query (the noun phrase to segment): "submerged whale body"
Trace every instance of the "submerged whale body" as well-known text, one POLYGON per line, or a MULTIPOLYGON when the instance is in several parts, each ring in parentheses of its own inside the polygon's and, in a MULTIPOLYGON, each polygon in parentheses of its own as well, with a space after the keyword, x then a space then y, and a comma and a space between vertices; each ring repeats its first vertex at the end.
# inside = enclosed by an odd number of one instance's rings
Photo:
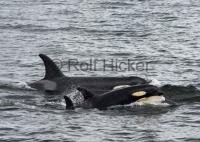
MULTIPOLYGON (((106 109, 107 107, 119 105, 124 105, 136 102, 142 102, 157 101, 161 101, 159 102, 165 101, 163 94, 163 93, 158 87, 150 85, 138 85, 134 86, 131 86, 124 88, 113 90, 100 95, 96 95, 92 93, 86 89, 82 88, 77 88, 78 91, 80 91, 84 98, 84 103, 83 101, 82 107, 87 108, 91 108, 106 109)), ((72 108, 73 106, 73 104, 67 96, 64 96, 64 97, 66 104, 66 108, 72 108)))
POLYGON ((92 92, 96 94, 101 94, 113 89, 113 87, 121 85, 129 85, 146 84, 148 83, 145 79, 138 77, 133 76, 129 77, 71 77, 65 76, 55 63, 47 56, 43 54, 39 54, 39 57, 43 60, 45 67, 45 77, 42 79, 38 81, 32 83, 28 83, 29 86, 35 89, 44 91, 45 92, 55 94, 59 94, 64 92, 65 91, 70 91, 75 88, 79 86, 84 87, 82 88, 88 89, 92 92))

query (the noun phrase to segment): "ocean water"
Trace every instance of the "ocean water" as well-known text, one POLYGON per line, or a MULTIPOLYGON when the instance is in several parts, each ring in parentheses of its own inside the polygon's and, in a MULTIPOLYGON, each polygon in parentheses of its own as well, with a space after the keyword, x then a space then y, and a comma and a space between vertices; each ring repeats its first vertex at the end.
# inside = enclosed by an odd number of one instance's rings
MULTIPOLYGON (((196 0, 124 0, 40 0, 0 0, 0 100, 0 141, 10 142, 17 141, 29 142, 34 141, 44 142, 45 141, 83 141, 87 142, 114 141, 140 141, 144 142, 155 141, 181 141, 200 141, 200 99, 194 99, 191 101, 183 100, 178 107, 130 107, 114 108, 102 111, 94 109, 84 109, 78 108, 74 110, 65 110, 64 100, 57 101, 49 100, 48 96, 40 92, 27 88, 25 82, 32 82, 41 79, 44 75, 44 67, 42 61, 37 55, 41 53, 46 54, 56 61, 66 76, 138 76, 148 79, 154 79, 159 81, 162 86, 169 84, 174 87, 166 86, 167 91, 175 96, 182 95, 189 98, 195 95, 196 97, 200 96, 198 89, 200 88, 200 39, 200 3, 196 0), (70 69, 66 63, 70 60, 77 61, 81 63, 89 63, 90 61, 101 60, 107 61, 104 67, 101 62, 97 64, 98 70, 89 70, 86 66, 70 69), (123 70, 127 66, 123 65, 121 70, 112 69, 111 61, 126 62, 130 59, 134 65, 130 70, 123 70), (136 65, 140 63, 145 66, 148 62, 148 68, 140 69, 136 69, 136 65)), ((176 100, 181 100, 178 96, 176 100)))

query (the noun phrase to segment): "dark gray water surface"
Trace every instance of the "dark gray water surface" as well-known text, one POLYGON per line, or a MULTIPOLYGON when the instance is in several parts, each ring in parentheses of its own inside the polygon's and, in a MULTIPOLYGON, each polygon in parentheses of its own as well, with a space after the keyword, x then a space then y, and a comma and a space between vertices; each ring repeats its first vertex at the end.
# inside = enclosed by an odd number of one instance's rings
POLYGON ((93 109, 87 110, 79 108, 70 111, 64 109, 64 101, 58 102, 48 101, 45 95, 40 92, 25 90, 21 87, 19 82, 28 82, 41 79, 44 74, 44 66, 38 56, 40 52, 48 55, 54 59, 59 59, 63 61, 70 59, 78 59, 82 61, 86 61, 90 59, 117 59, 122 60, 131 59, 137 62, 151 62, 149 71, 126 71, 122 72, 114 71, 68 71, 66 66, 62 68, 65 74, 71 76, 81 75, 84 76, 125 76, 136 75, 148 79, 152 78, 160 81, 162 85, 166 84, 170 84, 186 86, 191 84, 198 88, 200 87, 200 16, 200 2, 197 0, 148 0, 0 0, 0 7, 0 99, 0 140, 13 142, 22 141, 93 141, 91 142, 111 141, 200 141, 200 102, 186 103, 176 108, 161 108, 157 107, 147 108, 133 107, 113 109, 102 111, 93 109))

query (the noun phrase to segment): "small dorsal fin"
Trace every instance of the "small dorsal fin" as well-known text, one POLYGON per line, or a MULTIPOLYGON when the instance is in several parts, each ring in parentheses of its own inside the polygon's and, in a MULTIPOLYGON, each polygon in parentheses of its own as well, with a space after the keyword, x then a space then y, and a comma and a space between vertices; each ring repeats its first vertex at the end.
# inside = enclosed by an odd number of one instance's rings
POLYGON ((64 97, 66 105, 66 109, 73 108, 73 103, 71 99, 69 97, 65 96, 64 97))
POLYGON ((44 79, 48 79, 48 80, 58 77, 63 77, 64 75, 62 72, 54 62, 47 56, 43 54, 39 54, 39 57, 43 60, 45 67, 45 75, 44 79))
POLYGON ((85 100, 92 98, 94 95, 94 94, 87 90, 83 88, 79 87, 78 86, 77 90, 80 91, 83 96, 85 100))

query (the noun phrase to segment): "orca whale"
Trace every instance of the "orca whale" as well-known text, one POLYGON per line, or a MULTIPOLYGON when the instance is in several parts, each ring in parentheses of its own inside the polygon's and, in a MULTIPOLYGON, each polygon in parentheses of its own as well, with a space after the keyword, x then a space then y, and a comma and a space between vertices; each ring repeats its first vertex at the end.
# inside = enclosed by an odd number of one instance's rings
MULTIPOLYGON (((150 103, 154 101, 157 102, 163 102, 165 101, 164 94, 158 87, 151 85, 146 84, 144 85, 139 85, 131 86, 123 88, 116 89, 105 93, 100 95, 95 95, 91 92, 86 89, 79 87, 77 89, 83 95, 84 101, 81 105, 81 106, 85 108, 89 108, 106 109, 107 107, 119 105, 123 105, 130 104, 136 102, 139 104, 148 103, 150 103)), ((65 96, 64 97, 66 104, 66 109, 72 108, 73 106, 73 104, 69 97, 65 96)))
POLYGON ((32 88, 43 91, 49 94, 59 94, 64 92, 67 91, 68 93, 79 86, 84 87, 82 88, 88 89, 92 92, 96 94, 101 94, 113 89, 113 87, 121 85, 130 85, 145 84, 149 83, 144 79, 139 77, 132 76, 128 77, 71 77, 65 76, 55 63, 54 63, 52 59, 47 56, 43 54, 39 54, 39 57, 43 60, 45 68, 45 74, 44 78, 38 81, 30 83, 27 84, 32 88))

